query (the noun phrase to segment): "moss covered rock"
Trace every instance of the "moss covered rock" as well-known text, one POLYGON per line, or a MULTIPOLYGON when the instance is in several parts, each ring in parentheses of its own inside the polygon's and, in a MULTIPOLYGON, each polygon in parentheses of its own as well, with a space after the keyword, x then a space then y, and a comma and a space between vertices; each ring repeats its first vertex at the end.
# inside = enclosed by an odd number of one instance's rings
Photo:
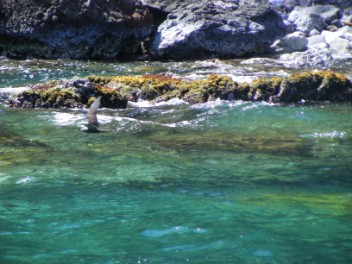
POLYGON ((345 76, 339 73, 336 73, 332 71, 308 71, 308 72, 297 74, 293 74, 286 78, 284 78, 280 85, 280 90, 277 96, 278 101, 285 102, 296 102, 301 100, 320 101, 330 101, 335 102, 352 101, 352 85, 350 80, 345 76))
POLYGON ((226 76, 214 74, 200 80, 186 80, 167 75, 121 76, 91 76, 87 78, 70 81, 57 81, 36 85, 7 101, 10 106, 27 108, 36 107, 56 108, 67 107, 79 107, 88 106, 98 96, 102 96, 102 107, 113 108, 127 108, 127 101, 133 101, 144 100, 156 102, 165 101, 174 98, 182 99, 190 103, 200 103, 214 100, 218 98, 225 100, 242 100, 292 103, 296 103, 302 100, 317 101, 352 102, 352 83, 345 75, 331 71, 309 71, 304 73, 298 73, 285 77, 276 77, 269 79, 260 78, 250 83, 239 84, 226 76))
POLYGON ((73 81, 64 81, 50 82, 33 86, 29 89, 22 92, 7 101, 8 105, 11 107, 34 108, 34 107, 41 108, 81 108, 90 104, 93 98, 100 96, 102 97, 101 103, 103 107, 118 109, 117 108, 127 108, 127 98, 114 89, 93 83, 86 80, 75 80, 73 81))

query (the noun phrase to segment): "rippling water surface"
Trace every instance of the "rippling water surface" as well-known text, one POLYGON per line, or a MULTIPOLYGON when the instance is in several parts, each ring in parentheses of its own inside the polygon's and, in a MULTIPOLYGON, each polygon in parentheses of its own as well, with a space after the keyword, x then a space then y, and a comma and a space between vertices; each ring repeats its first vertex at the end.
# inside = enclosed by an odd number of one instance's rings
MULTIPOLYGON (((100 110, 98 116, 102 127, 110 132, 92 134, 82 133, 81 128, 85 123, 85 112, 80 110, 34 110, 12 109, 0 105, 0 263, 217 263, 351 263, 352 257, 352 105, 326 103, 285 106, 237 101, 191 105, 175 100, 168 103, 151 106, 145 103, 131 104, 124 110, 100 110)), ((138 63, 125 64, 61 61, 3 61, 0 70, 0 88, 22 86, 50 79, 97 74, 132 74, 169 72, 192 78, 215 71, 229 71, 210 62, 182 63, 138 63), (32 76, 23 74, 23 68, 27 68, 32 76)), ((266 72, 261 69, 254 73, 228 65, 244 77, 249 77, 266 72)), ((276 74, 286 74, 279 69, 276 74)))

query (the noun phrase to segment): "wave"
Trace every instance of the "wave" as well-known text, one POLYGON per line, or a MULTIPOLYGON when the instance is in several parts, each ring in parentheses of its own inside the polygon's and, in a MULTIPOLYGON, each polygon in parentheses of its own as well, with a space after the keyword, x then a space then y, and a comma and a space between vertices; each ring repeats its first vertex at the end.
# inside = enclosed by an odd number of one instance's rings
POLYGON ((336 139, 341 139, 346 137, 347 133, 343 131, 334 131, 330 132, 316 132, 309 134, 304 134, 300 136, 303 138, 319 138, 336 139))
POLYGON ((167 101, 166 101, 155 103, 148 101, 144 101, 142 100, 137 102, 133 102, 129 101, 128 104, 129 106, 136 107, 147 108, 163 106, 171 106, 184 105, 189 104, 185 101, 177 98, 174 98, 167 101))

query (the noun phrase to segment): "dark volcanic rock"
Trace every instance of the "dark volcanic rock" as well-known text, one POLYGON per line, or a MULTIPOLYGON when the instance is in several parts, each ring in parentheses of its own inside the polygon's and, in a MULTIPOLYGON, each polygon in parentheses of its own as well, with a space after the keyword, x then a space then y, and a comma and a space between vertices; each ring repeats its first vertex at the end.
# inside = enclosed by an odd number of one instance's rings
POLYGON ((265 53, 269 50, 269 46, 277 39, 283 36, 286 32, 281 16, 265 4, 253 5, 246 4, 240 5, 235 4, 238 2, 201 0, 202 1, 161 1, 145 0, 144 3, 154 8, 158 8, 162 11, 168 14, 167 20, 160 25, 151 46, 150 50, 152 55, 157 58, 186 59, 209 57, 240 57, 250 55, 256 55, 265 53))
POLYGON ((152 17, 149 11, 136 0, 107 1, 103 0, 74 1, 66 0, 24 0, 20 1, 8 0, 0 0, 0 54, 22 59, 27 56, 32 56, 46 58, 53 58, 64 57, 82 59, 90 58, 97 59, 108 59, 115 58, 121 53, 130 53, 135 51, 142 40, 150 34, 152 26, 152 17))

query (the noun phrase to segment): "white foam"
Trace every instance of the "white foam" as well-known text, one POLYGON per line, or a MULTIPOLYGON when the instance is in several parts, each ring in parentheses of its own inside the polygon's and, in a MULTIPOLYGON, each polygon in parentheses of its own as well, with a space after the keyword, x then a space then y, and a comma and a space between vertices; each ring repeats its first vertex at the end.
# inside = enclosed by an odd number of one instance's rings
POLYGON ((214 108, 221 105, 225 103, 225 101, 224 101, 219 98, 215 99, 217 100, 201 103, 195 104, 191 106, 190 105, 190 109, 194 109, 209 108, 214 108))
POLYGON ((27 177, 22 178, 17 181, 16 180, 16 184, 26 184, 32 181, 33 181, 34 178, 30 176, 25 176, 27 177))
POLYGON ((68 113, 54 112, 52 117, 52 121, 57 125, 62 126, 66 126, 71 125, 82 122, 87 119, 86 118, 84 114, 80 115, 71 113, 68 113))
POLYGON ((12 87, 0 88, 0 94, 13 94, 22 92, 29 89, 31 87, 25 86, 23 87, 12 87))
POLYGON ((176 98, 174 98, 167 101, 160 102, 156 103, 153 103, 149 101, 145 101, 141 100, 137 102, 128 102, 129 105, 133 107, 148 108, 149 108, 157 106, 174 106, 176 105, 189 104, 183 100, 176 98))
MULTIPOLYGON (((52 117, 51 118, 54 123, 59 126, 67 126, 77 124, 83 124, 87 123, 86 115, 85 113, 79 114, 75 113, 55 112, 54 112, 52 117)), ((110 123, 114 118, 114 117, 107 115, 99 114, 97 115, 98 121, 99 123, 103 124, 110 123)))
POLYGON ((337 138, 341 139, 345 137, 347 133, 343 131, 333 131, 331 132, 320 132, 322 133, 317 132, 310 134, 306 134, 300 136, 302 137, 307 138, 329 138, 334 139, 332 138, 337 138))

